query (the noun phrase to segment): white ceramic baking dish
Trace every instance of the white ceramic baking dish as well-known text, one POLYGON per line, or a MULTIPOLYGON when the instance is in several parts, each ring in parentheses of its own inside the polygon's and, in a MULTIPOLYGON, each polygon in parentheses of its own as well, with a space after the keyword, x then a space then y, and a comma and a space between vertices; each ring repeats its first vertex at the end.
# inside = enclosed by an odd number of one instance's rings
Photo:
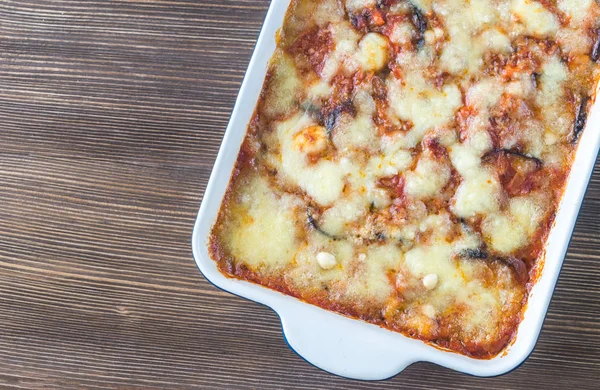
POLYGON ((255 284, 225 277, 217 268, 216 264, 209 256, 207 244, 211 228, 215 221, 249 121, 253 113, 262 88, 269 61, 276 47, 275 36, 283 22, 290 0, 273 0, 269 10, 244 80, 208 185, 206 189, 193 234, 193 253, 199 269, 208 280, 219 288, 270 307, 280 315, 284 335, 291 348, 310 363, 324 370, 345 377, 366 380, 379 380, 394 376, 414 362, 425 361, 477 376, 495 376, 508 372, 522 363, 532 351, 538 338, 569 243, 579 210, 591 176, 600 145, 600 108, 595 104, 579 143, 579 147, 563 199, 546 247, 546 260, 540 277, 533 289, 515 340, 501 355, 490 360, 479 360, 441 350, 427 344, 358 320, 347 318, 255 284))

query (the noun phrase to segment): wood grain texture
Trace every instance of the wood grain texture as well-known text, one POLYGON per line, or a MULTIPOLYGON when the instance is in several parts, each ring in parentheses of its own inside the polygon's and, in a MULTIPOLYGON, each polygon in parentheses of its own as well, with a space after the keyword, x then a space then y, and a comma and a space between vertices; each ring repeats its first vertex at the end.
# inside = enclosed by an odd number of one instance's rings
POLYGON ((199 275, 191 256, 190 239, 195 216, 231 110, 268 5, 267 0, 114 0, 0 0, 0 387, 10 389, 202 388, 229 389, 372 389, 597 389, 600 382, 600 219, 600 174, 594 175, 538 346, 528 361, 512 373, 493 379, 474 378, 426 363, 417 363, 392 380, 374 383, 345 380, 315 369, 288 349, 282 337, 277 316, 267 308, 217 290, 199 275))

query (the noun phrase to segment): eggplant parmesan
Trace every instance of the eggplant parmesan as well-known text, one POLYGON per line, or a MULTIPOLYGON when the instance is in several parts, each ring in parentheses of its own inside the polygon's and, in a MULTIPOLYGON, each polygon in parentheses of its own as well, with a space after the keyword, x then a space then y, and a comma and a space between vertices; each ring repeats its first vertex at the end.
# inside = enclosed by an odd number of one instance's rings
POLYGON ((517 330, 528 294, 543 263, 544 248, 595 93, 600 71, 597 62, 599 54, 600 5, 592 0, 292 0, 259 100, 210 239, 210 253, 224 275, 257 283, 329 310, 360 319, 452 351, 478 358, 493 358, 507 346, 517 330))

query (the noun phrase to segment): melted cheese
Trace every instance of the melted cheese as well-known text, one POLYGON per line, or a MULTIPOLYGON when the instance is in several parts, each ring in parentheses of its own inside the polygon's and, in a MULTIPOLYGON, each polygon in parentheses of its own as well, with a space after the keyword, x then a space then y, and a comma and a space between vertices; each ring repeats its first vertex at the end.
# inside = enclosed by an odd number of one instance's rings
POLYGON ((538 230, 540 223, 541 223, 546 212, 545 210, 547 203, 543 196, 537 195, 533 195, 531 196, 522 196, 513 198, 510 200, 509 209, 516 222, 524 228, 528 235, 532 235, 538 230))
POLYGON ((451 172, 449 167, 445 164, 433 158, 425 157, 418 161, 417 165, 414 171, 407 172, 405 176, 405 191, 407 195, 420 199, 435 197, 445 186, 449 181, 451 172))
POLYGON ((313 16, 315 20, 316 24, 322 27, 326 26, 331 23, 339 23, 343 20, 344 14, 343 10, 337 5, 337 0, 323 0, 317 4, 315 9, 311 16, 313 16))
POLYGON ((348 283, 347 294, 350 299, 362 298, 367 297, 368 300, 385 301, 394 290, 388 279, 387 271, 399 268, 402 260, 402 252, 394 245, 376 245, 369 248, 364 259, 357 265, 362 272, 357 272, 348 278, 348 283))
POLYGON ((344 184, 344 177, 347 171, 344 167, 337 163, 326 160, 321 160, 315 164, 309 164, 307 160, 307 156, 304 151, 297 147, 295 142, 297 134, 306 130, 306 128, 314 126, 310 119, 304 115, 296 115, 288 120, 277 125, 277 132, 281 149, 281 165, 282 173, 295 184, 299 186, 319 203, 325 205, 330 204, 340 197, 344 184))
POLYGON ((526 196, 515 197, 510 200, 509 206, 505 213, 489 215, 484 221, 482 225, 483 232, 489 239, 493 248, 498 251, 508 255, 524 246, 528 243, 528 238, 536 232, 545 214, 543 207, 546 203, 544 199, 538 195, 526 196))
POLYGON ((556 33, 559 27, 558 21, 555 15, 548 10, 540 3, 534 0, 513 0, 512 2, 511 11, 524 26, 527 33, 536 36, 547 36, 556 33))
POLYGON ((570 123, 572 119, 559 107, 562 104, 565 93, 563 85, 567 78, 567 71, 566 67, 557 55, 548 60, 542 67, 541 82, 541 87, 536 98, 539 105, 544 108, 543 114, 545 124, 552 132, 562 134, 571 130, 570 123))
POLYGON ((392 42, 398 44, 405 45, 411 42, 414 38, 415 31, 414 27, 411 23, 407 22, 399 23, 394 25, 390 38, 392 42))
POLYGON ((332 94, 333 90, 331 85, 321 80, 318 80, 309 87, 308 92, 308 96, 310 100, 316 100, 328 97, 332 94))
POLYGON ((358 50, 356 54, 356 59, 361 66, 362 69, 366 72, 375 72, 384 68, 389 60, 389 52, 387 39, 383 35, 376 33, 369 33, 363 37, 359 44, 358 50))
POLYGON ((333 142, 338 149, 368 148, 376 143, 377 139, 377 130, 372 118, 375 111, 375 104, 371 95, 363 90, 361 90, 356 93, 353 100, 354 104, 358 111, 357 115, 343 114, 338 117, 336 121, 336 125, 333 134, 333 142))
POLYGON ((421 11, 426 12, 430 11, 432 4, 434 0, 412 0, 411 3, 413 4, 421 10, 421 11))
MULTIPOLYGON (((511 52, 512 48, 510 38, 504 33, 497 28, 490 28, 482 32, 477 41, 481 46, 487 46, 487 48, 495 52, 507 54, 511 52)), ((481 50, 485 52, 485 49, 481 50)))
POLYGON ((368 212, 369 202, 364 196, 354 196, 339 200, 330 208, 325 211, 322 218, 322 228, 331 234, 340 235, 344 233, 346 224, 359 220, 362 217, 368 212))
POLYGON ((351 73, 357 70, 359 66, 354 56, 357 50, 360 37, 354 30, 350 24, 346 22, 341 22, 329 26, 335 45, 335 51, 327 57, 323 70, 321 72, 321 77, 323 81, 328 82, 340 71, 344 73, 351 73))
POLYGON ((371 157, 367 165, 367 169, 368 173, 376 178, 396 175, 400 172, 404 171, 412 165, 414 159, 412 155, 409 151, 402 149, 391 150, 383 155, 371 157))
POLYGON ((466 98, 467 105, 473 106, 479 110, 487 110, 497 104, 503 92, 503 85, 499 80, 492 78, 485 78, 472 86, 468 91, 466 98))
POLYGON ((346 0, 345 3, 347 10, 353 12, 358 11, 364 8, 372 8, 376 6, 377 2, 376 0, 346 0))
POLYGON ((459 186, 455 194, 452 210, 456 215, 462 218, 468 218, 473 217, 479 214, 486 214, 494 212, 499 209, 499 199, 501 192, 501 186, 494 175, 485 170, 477 170, 473 173, 468 175, 459 186))
POLYGON ((271 116, 278 116, 283 115, 291 111, 298 99, 298 95, 302 82, 292 60, 286 54, 277 54, 274 59, 272 69, 272 78, 269 90, 265 100, 266 113, 271 116))
POLYGON ((496 9, 489 0, 473 0, 466 2, 459 0, 452 0, 443 2, 433 2, 433 9, 445 18, 447 31, 451 39, 446 43, 440 59, 440 66, 451 74, 473 73, 478 70, 483 63, 483 55, 489 43, 493 44, 499 38, 491 36, 484 36, 482 40, 477 41, 472 38, 483 26, 494 23, 497 19, 496 9))
POLYGON ((341 241, 333 241, 322 235, 317 233, 309 235, 307 243, 299 248, 295 254, 293 262, 295 266, 290 271, 286 276, 289 282, 301 288, 309 288, 315 283, 334 283, 344 276, 344 270, 348 268, 352 262, 354 257, 354 248, 349 243, 341 241), (319 265, 318 258, 319 253, 327 253, 335 258, 336 265, 326 270, 319 265))
POLYGON ((453 223, 449 214, 445 212, 441 212, 438 214, 431 214, 421 221, 419 227, 419 231, 422 233, 429 233, 431 240, 435 242, 439 241, 442 242, 446 240, 449 236, 451 232, 453 227, 453 223))
POLYGON ((523 246, 527 241, 528 235, 520 224, 516 224, 513 219, 506 215, 491 214, 485 218, 482 225, 482 230, 494 250, 504 253, 509 254, 523 246))
POLYGON ((571 18, 571 24, 580 23, 585 19, 589 12, 591 7, 594 0, 558 0, 557 3, 558 8, 565 13, 571 18))
MULTIPOLYGON (((437 287, 427 294, 431 297, 425 314, 429 317, 437 317, 437 313, 444 313, 450 306, 458 304, 467 308, 465 315, 469 320, 463 324, 463 330, 478 337, 484 337, 490 325, 490 320, 497 318, 499 310, 504 305, 496 291, 487 289, 474 276, 483 266, 471 261, 456 261, 454 257, 455 253, 453 246, 446 243, 437 243, 427 247, 418 247, 406 253, 405 258, 406 267, 412 276, 419 279, 431 274, 438 275, 437 287)), ((504 276, 510 278, 510 274, 504 276)))
POLYGON ((290 261, 299 244, 296 237, 295 214, 296 200, 288 195, 277 194, 264 178, 254 176, 244 187, 239 197, 240 201, 231 214, 233 219, 229 222, 233 234, 228 234, 226 244, 233 256, 244 259, 247 264, 253 267, 265 267, 272 270, 281 268, 290 261), (262 245, 256 245, 259 241, 262 245))
POLYGON ((406 80, 411 80, 410 84, 399 80, 388 81, 388 90, 391 107, 398 118, 412 122, 414 127, 404 138, 404 146, 413 147, 420 142, 427 131, 446 123, 454 118, 454 113, 462 103, 462 95, 457 85, 449 84, 444 86, 440 90, 427 83, 421 74, 413 73, 406 76, 406 80))
POLYGON ((475 149, 475 152, 481 155, 490 149, 492 145, 488 131, 490 116, 490 110, 497 105, 503 93, 504 87, 502 83, 496 78, 485 78, 471 87, 466 94, 466 104, 476 110, 469 123, 468 132, 469 146, 475 149))

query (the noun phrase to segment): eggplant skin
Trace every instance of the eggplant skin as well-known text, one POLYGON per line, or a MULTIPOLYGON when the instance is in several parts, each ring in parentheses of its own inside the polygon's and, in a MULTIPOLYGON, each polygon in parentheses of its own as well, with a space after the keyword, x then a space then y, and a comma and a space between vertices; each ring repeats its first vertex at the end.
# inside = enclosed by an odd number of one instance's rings
POLYGON ((355 115, 355 109, 351 100, 347 100, 336 106, 328 113, 321 115, 323 119, 324 125, 326 128, 329 135, 333 131, 339 116, 343 113, 347 113, 353 116, 355 115))
POLYGON ((523 284, 527 282, 529 277, 527 267, 523 260, 519 259, 515 257, 508 257, 508 258, 492 255, 482 248, 478 248, 474 249, 467 249, 460 253, 460 257, 467 258, 474 260, 489 261, 494 261, 501 262, 505 264, 512 269, 518 281, 523 284))
POLYGON ((575 143, 579 140, 580 136, 584 129, 587 121, 589 97, 586 96, 581 99, 581 102, 577 108, 573 128, 572 142, 575 143))
POLYGON ((307 220, 308 225, 309 225, 315 230, 329 238, 333 240, 341 240, 342 238, 327 232, 320 227, 320 225, 313 215, 313 214, 310 208, 307 208, 306 212, 307 220))
POLYGON ((306 102, 301 105, 302 110, 314 118, 318 123, 326 128, 328 135, 331 135, 337 122, 339 116, 343 113, 347 113, 353 116, 355 115, 355 109, 351 100, 347 100, 335 106, 333 109, 322 107, 310 102, 306 102))
POLYGON ((415 44, 417 48, 421 48, 425 42, 424 34, 427 29, 428 25, 426 17, 423 14, 418 7, 411 3, 410 7, 412 14, 412 22, 417 29, 419 34, 415 44))
POLYGON ((487 153, 482 157, 482 161, 486 162, 492 159, 494 155, 503 154, 513 156, 534 162, 538 169, 542 167, 543 163, 539 158, 530 155, 516 150, 499 148, 500 149, 495 149, 487 153))
POLYGON ((597 62, 600 60, 600 27, 597 31, 596 35, 596 40, 593 46, 592 51, 590 56, 592 61, 597 62))
POLYGON ((474 259, 487 259, 490 257, 489 253, 481 248, 478 248, 474 249, 467 249, 460 253, 461 257, 469 258, 474 259))
POLYGON ((502 259, 513 271, 518 281, 523 284, 527 283, 528 279, 529 279, 529 275, 526 264, 522 260, 515 257, 510 257, 506 259, 502 259))

